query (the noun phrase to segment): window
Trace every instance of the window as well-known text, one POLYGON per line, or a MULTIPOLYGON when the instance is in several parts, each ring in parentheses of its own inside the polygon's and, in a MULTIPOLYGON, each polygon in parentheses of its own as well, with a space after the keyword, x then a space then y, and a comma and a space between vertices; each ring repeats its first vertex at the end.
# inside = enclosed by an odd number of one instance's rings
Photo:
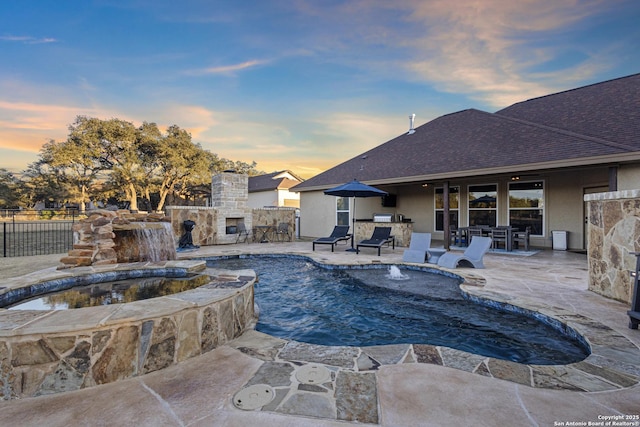
POLYGON ((488 225, 492 227, 497 226, 497 184, 490 184, 488 185, 470 185, 468 193, 469 226, 482 225, 488 225))
POLYGON ((533 182, 518 182, 509 184, 509 225, 523 230, 527 227, 531 227, 531 234, 542 236, 544 228, 543 224, 544 214, 544 186, 542 181, 537 181, 533 182))
POLYGON ((337 197, 336 200, 337 200, 336 211, 337 212, 336 223, 338 225, 350 225, 349 223, 350 199, 347 197, 337 197))
MULTIPOLYGON (((443 188, 435 188, 435 231, 444 231, 443 221, 444 217, 444 201, 443 188)), ((450 224, 452 225, 459 226, 459 217, 458 213, 459 203, 459 187, 450 187, 449 192, 449 206, 450 224)))

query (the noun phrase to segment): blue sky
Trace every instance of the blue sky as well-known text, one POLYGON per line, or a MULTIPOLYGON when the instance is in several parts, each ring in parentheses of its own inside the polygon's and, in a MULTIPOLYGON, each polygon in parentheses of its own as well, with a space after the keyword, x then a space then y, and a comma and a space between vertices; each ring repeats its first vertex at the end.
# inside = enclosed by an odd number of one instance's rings
POLYGON ((416 113, 416 126, 448 113, 472 107, 492 112, 518 101, 640 72, 640 0, 405 0, 398 2, 383 0, 262 0, 244 1, 192 0, 1 0, 0 9, 0 167, 18 172, 35 160, 41 145, 51 139, 64 141, 77 114, 106 119, 116 117, 138 125, 147 120, 164 127, 174 124, 190 131, 194 141, 219 156, 247 162, 256 161, 261 171, 290 170, 306 179, 407 131, 410 114, 416 113))

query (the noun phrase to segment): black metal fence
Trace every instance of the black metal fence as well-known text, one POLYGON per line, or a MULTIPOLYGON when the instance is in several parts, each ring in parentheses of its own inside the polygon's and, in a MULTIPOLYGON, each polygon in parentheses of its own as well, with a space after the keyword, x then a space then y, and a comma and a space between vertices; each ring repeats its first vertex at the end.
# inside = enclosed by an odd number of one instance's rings
POLYGON ((73 235, 72 226, 77 220, 78 210, 65 209, 61 210, 27 211, 23 210, 17 211, 4 210, 0 211, 0 239, 2 246, 2 257, 14 257, 52 254, 68 252, 73 247, 73 235))

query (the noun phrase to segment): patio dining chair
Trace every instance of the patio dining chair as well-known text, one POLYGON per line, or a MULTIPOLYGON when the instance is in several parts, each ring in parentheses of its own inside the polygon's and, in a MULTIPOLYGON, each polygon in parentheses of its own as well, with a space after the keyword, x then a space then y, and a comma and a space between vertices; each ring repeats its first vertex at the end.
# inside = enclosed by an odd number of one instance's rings
POLYGON ((470 226, 467 231, 467 235, 470 242, 474 236, 478 236, 482 237, 483 235, 483 231, 481 227, 477 226, 470 226))
POLYGON ((291 241, 291 234, 288 223, 279 223, 277 228, 275 232, 277 240, 284 241, 285 235, 286 237, 286 241, 291 241))
POLYGON ((492 240, 492 249, 498 249, 500 245, 507 251, 511 249, 509 244, 509 240, 510 236, 509 237, 510 230, 507 228, 493 228, 490 233, 490 236, 492 240))
POLYGON ((236 243, 238 243, 244 235, 244 242, 249 243, 249 241, 250 231, 248 230, 243 222, 241 222, 237 224, 237 234, 236 243))
POLYGON ((514 246, 520 249, 520 244, 524 245, 524 251, 529 251, 530 241, 531 227, 527 226, 524 231, 512 231, 512 242, 514 246))

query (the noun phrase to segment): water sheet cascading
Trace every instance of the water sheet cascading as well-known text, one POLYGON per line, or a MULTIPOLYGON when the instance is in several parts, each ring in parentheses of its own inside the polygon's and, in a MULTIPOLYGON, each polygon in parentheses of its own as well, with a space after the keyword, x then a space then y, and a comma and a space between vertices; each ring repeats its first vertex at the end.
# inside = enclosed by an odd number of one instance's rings
POLYGON ((160 222, 136 222, 130 224, 114 226, 114 232, 116 237, 114 239, 118 263, 149 261, 156 262, 176 259, 176 249, 173 235, 170 223, 160 222))

